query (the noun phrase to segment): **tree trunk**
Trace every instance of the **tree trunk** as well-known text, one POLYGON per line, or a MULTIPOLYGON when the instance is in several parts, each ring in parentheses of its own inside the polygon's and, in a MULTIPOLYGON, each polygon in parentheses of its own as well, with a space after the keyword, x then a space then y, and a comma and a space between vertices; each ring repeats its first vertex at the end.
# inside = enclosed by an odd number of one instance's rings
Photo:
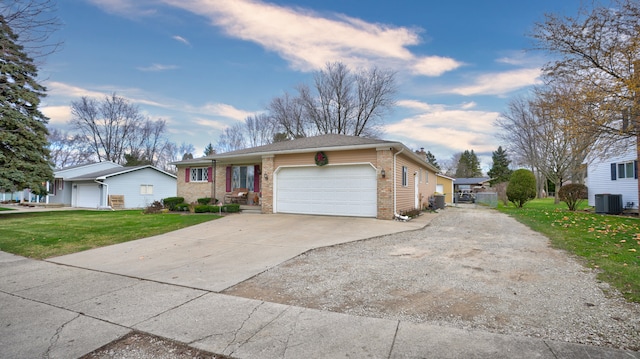
MULTIPOLYGON (((640 160, 640 91, 636 89, 638 89, 640 85, 640 60, 635 60, 634 63, 634 76, 633 74, 635 84, 636 84, 634 96, 634 102, 631 115, 633 116, 634 130, 636 134, 636 161, 640 160)), ((640 210, 640 179, 637 172, 635 175, 637 183, 638 189, 638 207, 640 210)))

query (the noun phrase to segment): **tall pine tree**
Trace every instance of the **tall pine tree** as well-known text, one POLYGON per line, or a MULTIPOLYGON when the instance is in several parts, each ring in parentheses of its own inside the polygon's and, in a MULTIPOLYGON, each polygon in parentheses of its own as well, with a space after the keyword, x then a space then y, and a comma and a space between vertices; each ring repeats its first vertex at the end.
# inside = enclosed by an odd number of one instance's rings
POLYGON ((513 171, 509 167, 511 161, 508 158, 506 150, 505 151, 500 145, 497 150, 492 153, 492 160, 493 162, 492 167, 489 171, 488 174, 491 179, 490 183, 493 185, 499 183, 508 182, 513 171))
POLYGON ((465 150, 461 155, 457 166, 455 176, 458 178, 476 178, 482 176, 482 172, 480 167, 480 163, 474 151, 465 150))
POLYGON ((46 126, 48 119, 38 109, 40 98, 45 96, 45 88, 36 81, 37 69, 32 60, 17 43, 17 36, 3 18, 0 14, 0 190, 10 191, 30 188, 35 194, 43 194, 45 190, 43 183, 52 179, 53 175, 51 167, 48 161, 49 151, 46 137, 48 133, 46 126))
POLYGON ((430 164, 437 168, 439 170, 441 169, 438 163, 437 162, 436 157, 429 151, 427 151, 426 156, 426 161, 430 164))

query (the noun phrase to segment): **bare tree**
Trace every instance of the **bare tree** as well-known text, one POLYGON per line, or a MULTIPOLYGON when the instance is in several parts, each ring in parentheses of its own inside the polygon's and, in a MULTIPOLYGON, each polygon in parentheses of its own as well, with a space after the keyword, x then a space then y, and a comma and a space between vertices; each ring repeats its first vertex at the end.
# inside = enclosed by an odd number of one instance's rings
POLYGON ((462 155, 462 151, 457 153, 453 154, 451 158, 447 160, 442 161, 441 164, 441 169, 444 174, 450 177, 455 177, 455 172, 456 174, 458 164, 462 155))
POLYGON ((380 124, 385 116, 395 105, 395 73, 374 68, 368 71, 362 71, 356 75, 357 100, 357 104, 354 127, 356 136, 377 137, 380 135, 380 124))
MULTIPOLYGON (((552 14, 547 14, 543 22, 536 24, 532 36, 537 42, 537 47, 559 57, 545 66, 544 71, 549 82, 571 83, 580 95, 575 98, 573 102, 582 102, 581 109, 589 109, 572 124, 575 131, 585 132, 598 140, 599 145, 614 139, 618 143, 620 139, 631 138, 636 140, 638 156, 640 156, 640 62, 640 4, 637 0, 613 0, 611 6, 597 6, 591 9, 581 8, 576 17, 562 17, 552 14)), ((640 195, 640 180, 637 188, 640 195)))
POLYGON ((246 130, 248 145, 251 147, 256 147, 272 143, 275 132, 275 127, 270 117, 266 114, 260 114, 256 115, 250 116, 245 119, 246 130))
POLYGON ((86 163, 93 161, 93 154, 88 147, 78 134, 73 134, 57 129, 51 129, 47 138, 49 144, 50 160, 55 168, 62 168, 86 163))
POLYGON ((111 161, 117 163, 124 163, 124 156, 132 141, 138 127, 144 120, 137 107, 129 103, 126 99, 119 97, 115 93, 110 96, 106 96, 102 102, 83 96, 81 100, 72 102, 72 115, 71 126, 82 135, 99 161, 111 161))
POLYGON ((142 123, 135 127, 135 131, 131 132, 129 144, 129 153, 134 154, 139 158, 152 165, 157 165, 161 162, 167 162, 171 157, 167 147, 169 142, 165 135, 166 133, 166 121, 161 119, 154 121, 146 118, 142 123))
POLYGON ((182 160, 193 159, 193 153, 195 152, 195 148, 192 144, 188 144, 183 141, 179 146, 172 142, 168 142, 165 150, 167 154, 167 158, 165 163, 159 162, 157 166, 167 172, 175 174, 176 172, 175 166, 169 164, 172 162, 176 162, 182 160))
POLYGON ((510 102, 509 111, 502 114, 496 122, 497 126, 502 129, 501 137, 510 144, 512 150, 532 168, 537 175, 538 181, 538 193, 541 194, 544 185, 548 179, 555 184, 556 192, 556 201, 559 201, 557 193, 564 182, 570 179, 578 182, 582 180, 580 165, 584 162, 593 141, 590 136, 577 134, 572 128, 571 123, 575 122, 574 117, 579 114, 570 110, 566 106, 574 97, 572 91, 567 88, 546 87, 537 89, 532 99, 516 98, 510 102))
POLYGON ((385 115, 395 106, 395 73, 375 68, 354 72, 341 62, 328 63, 323 70, 316 72, 314 79, 313 86, 302 84, 296 87, 299 96, 293 98, 286 92, 284 96, 275 98, 268 107, 271 116, 283 132, 292 138, 331 133, 357 136, 378 137, 381 132, 381 125, 385 115))
POLYGON ((346 134, 350 126, 349 122, 353 120, 353 114, 355 110, 354 85, 355 79, 346 65, 339 62, 327 64, 324 70, 318 71, 314 77, 313 93, 306 85, 299 86, 299 97, 304 109, 307 120, 314 124, 318 133, 323 134, 333 133, 346 134))
POLYGON ((246 148, 246 140, 244 136, 245 127, 245 123, 237 123, 232 126, 225 128, 221 134, 217 143, 217 148, 219 153, 221 153, 233 151, 246 148))
POLYGON ((301 103, 298 98, 293 97, 286 91, 282 96, 273 98, 267 108, 271 119, 278 128, 277 132, 285 133, 290 138, 298 138, 307 136, 310 130, 305 122, 303 118, 303 108, 301 103))
POLYGON ((58 41, 52 41, 52 34, 63 26, 59 18, 55 14, 57 9, 55 0, 3 0, 0 4, 0 14, 5 20, 19 38, 19 42, 25 47, 25 51, 33 58, 41 58, 54 52, 61 47, 62 42, 58 41))

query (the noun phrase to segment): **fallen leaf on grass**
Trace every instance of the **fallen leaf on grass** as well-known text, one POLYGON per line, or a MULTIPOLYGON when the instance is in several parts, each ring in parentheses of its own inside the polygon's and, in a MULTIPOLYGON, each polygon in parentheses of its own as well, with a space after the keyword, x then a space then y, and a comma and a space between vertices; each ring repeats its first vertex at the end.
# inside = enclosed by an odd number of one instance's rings
POLYGON ((634 248, 627 250, 631 252, 636 252, 636 249, 632 249, 634 248))

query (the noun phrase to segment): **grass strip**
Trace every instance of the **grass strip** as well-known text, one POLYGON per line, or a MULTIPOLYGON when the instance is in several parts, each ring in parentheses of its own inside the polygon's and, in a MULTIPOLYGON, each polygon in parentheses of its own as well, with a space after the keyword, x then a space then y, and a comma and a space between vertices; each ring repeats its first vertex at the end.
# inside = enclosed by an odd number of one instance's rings
POLYGON ((568 211, 563 203, 555 205, 552 198, 535 200, 529 203, 523 208, 517 208, 512 205, 506 206, 499 205, 498 210, 511 216, 517 220, 549 238, 553 246, 567 251, 583 258, 587 266, 599 269, 598 279, 607 282, 620 291, 627 300, 640 303, 640 220, 636 217, 595 214, 592 210, 583 208, 574 212, 568 211))
POLYGON ((175 214, 171 213, 155 214, 144 214, 139 210, 108 211, 72 210, 59 211, 24 213, 5 213, 0 216, 0 250, 19 255, 36 259, 40 259, 58 256, 161 234, 219 218, 219 216, 211 214, 175 214))

